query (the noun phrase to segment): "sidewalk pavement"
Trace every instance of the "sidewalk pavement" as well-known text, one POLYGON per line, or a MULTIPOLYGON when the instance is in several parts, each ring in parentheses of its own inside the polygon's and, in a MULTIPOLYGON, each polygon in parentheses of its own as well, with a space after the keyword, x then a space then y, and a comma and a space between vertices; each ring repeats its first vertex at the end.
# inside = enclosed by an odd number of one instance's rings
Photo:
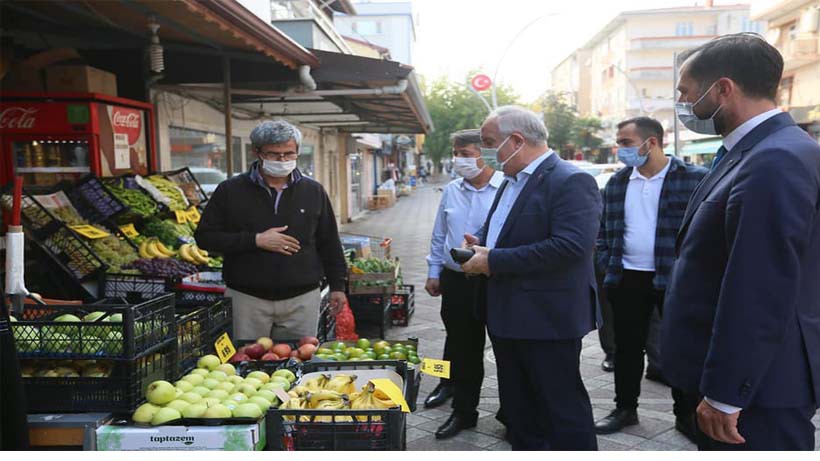
MULTIPOLYGON (((400 340, 412 336, 419 337, 419 355, 434 358, 442 357, 446 334, 440 316, 440 298, 432 298, 424 291, 427 269, 425 258, 429 250, 430 237, 445 178, 441 177, 438 181, 420 186, 408 197, 401 197, 394 207, 384 210, 369 212, 355 222, 342 226, 342 232, 388 237, 392 238, 391 255, 400 258, 405 283, 415 285, 415 312, 407 327, 393 327, 388 330, 386 339, 400 340)), ((428 376, 423 377, 417 411, 408 416, 407 450, 510 450, 510 446, 504 439, 505 428, 493 417, 499 407, 497 374, 490 342, 487 338, 485 353, 485 375, 479 407, 479 419, 477 427, 446 440, 436 440, 433 433, 450 415, 449 403, 434 409, 425 409, 422 402, 437 384, 438 380, 428 376)), ((673 401, 668 387, 651 381, 643 380, 639 408, 640 425, 627 427, 623 432, 598 437, 599 450, 694 450, 695 446, 674 429, 673 401)), ((595 420, 605 417, 614 407, 614 375, 603 371, 600 366, 604 354, 599 345, 597 332, 593 332, 583 339, 581 372, 592 402, 595 420)), ((814 418, 815 426, 820 426, 820 414, 814 418)), ((820 431, 818 431, 816 448, 820 448, 820 431)))

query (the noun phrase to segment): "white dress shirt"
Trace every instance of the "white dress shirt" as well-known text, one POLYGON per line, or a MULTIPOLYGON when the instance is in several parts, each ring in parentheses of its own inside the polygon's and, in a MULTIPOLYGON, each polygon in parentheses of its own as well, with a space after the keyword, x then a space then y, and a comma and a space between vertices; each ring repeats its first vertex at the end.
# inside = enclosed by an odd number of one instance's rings
MULTIPOLYGON (((776 108, 758 115, 748 120, 739 126, 724 138, 723 145, 730 152, 741 140, 758 126, 772 117, 773 117, 783 112, 778 108, 776 108)), ((742 408, 722 403, 704 396, 704 400, 710 405, 723 413, 732 414, 742 410, 742 408)))
POLYGON ((529 165, 513 177, 504 176, 508 182, 504 190, 497 207, 490 221, 489 226, 486 232, 486 247, 490 249, 495 248, 500 233, 512 208, 521 192, 527 184, 529 178, 542 162, 555 153, 550 149, 530 163, 529 165))
POLYGON ((655 272, 655 241, 659 202, 665 178, 670 168, 671 161, 666 157, 667 165, 659 172, 650 178, 644 177, 637 168, 633 168, 626 191, 624 209, 624 221, 625 225, 624 234, 623 267, 627 270, 650 272, 655 272))
POLYGON ((427 257, 428 268, 428 278, 438 279, 444 267, 454 271, 462 272, 460 265, 453 260, 449 253, 450 248, 460 248, 465 233, 475 234, 485 222, 497 191, 503 182, 504 175, 500 172, 495 172, 486 186, 480 189, 476 189, 464 178, 457 179, 449 183, 444 190, 434 225, 430 253, 427 257))

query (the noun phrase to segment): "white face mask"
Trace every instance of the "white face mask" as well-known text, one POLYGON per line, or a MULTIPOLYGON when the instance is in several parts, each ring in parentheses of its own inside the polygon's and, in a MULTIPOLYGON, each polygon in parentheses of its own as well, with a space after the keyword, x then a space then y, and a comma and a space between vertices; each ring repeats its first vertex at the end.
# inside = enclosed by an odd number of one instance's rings
POLYGON ((482 173, 483 169, 477 166, 477 158, 454 157, 453 161, 455 172, 459 175, 468 180, 473 179, 482 173))
POLYGON ((262 170, 269 175, 273 177, 287 177, 296 167, 296 160, 281 161, 267 160, 262 159, 262 170))

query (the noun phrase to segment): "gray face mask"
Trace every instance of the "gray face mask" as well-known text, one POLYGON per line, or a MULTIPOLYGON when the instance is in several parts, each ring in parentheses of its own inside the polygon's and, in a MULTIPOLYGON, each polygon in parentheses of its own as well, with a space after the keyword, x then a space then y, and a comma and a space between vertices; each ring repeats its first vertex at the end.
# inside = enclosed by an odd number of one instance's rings
POLYGON ((715 87, 716 81, 709 88, 695 103, 679 102, 675 104, 675 108, 677 116, 687 129, 697 133, 709 135, 715 135, 719 134, 715 122, 715 117, 722 107, 722 104, 715 110, 709 118, 705 119, 700 119, 694 112, 694 107, 701 102, 710 91, 715 87))

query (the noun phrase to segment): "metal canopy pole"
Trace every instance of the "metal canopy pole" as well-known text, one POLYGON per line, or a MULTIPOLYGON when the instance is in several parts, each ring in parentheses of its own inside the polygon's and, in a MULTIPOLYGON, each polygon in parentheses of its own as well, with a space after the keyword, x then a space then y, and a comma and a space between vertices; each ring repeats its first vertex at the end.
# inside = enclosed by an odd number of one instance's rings
POLYGON ((223 55, 223 95, 225 123, 226 151, 226 170, 228 178, 233 177, 233 155, 232 132, 232 115, 231 92, 231 81, 230 58, 223 55))
MULTIPOLYGON (((679 120, 676 112, 673 117, 674 145, 674 156, 679 157, 680 155, 679 120)), ((673 107, 676 100, 678 81, 678 54, 676 51, 673 55, 673 90, 672 94, 673 102, 673 107)))

